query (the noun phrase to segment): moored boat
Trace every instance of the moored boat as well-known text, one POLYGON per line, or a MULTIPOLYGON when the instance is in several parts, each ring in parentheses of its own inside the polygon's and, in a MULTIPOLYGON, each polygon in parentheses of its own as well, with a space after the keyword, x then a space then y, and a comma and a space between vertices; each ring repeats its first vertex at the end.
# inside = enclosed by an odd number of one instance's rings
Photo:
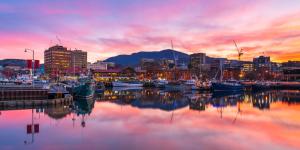
POLYGON ((155 87, 160 88, 165 88, 166 84, 168 84, 168 81, 164 79, 157 79, 159 80, 155 80, 154 83, 155 87))
POLYGON ((173 81, 169 82, 167 82, 169 83, 165 85, 165 89, 171 91, 179 91, 184 90, 184 87, 180 82, 176 81, 171 82, 173 81))
POLYGON ((74 97, 80 99, 89 98, 93 97, 93 96, 95 92, 95 84, 94 80, 90 79, 85 79, 87 80, 82 80, 79 85, 74 87, 72 91, 73 91, 73 95, 76 96, 74 97))
POLYGON ((136 81, 115 81, 113 82, 112 83, 113 87, 142 87, 143 85, 143 83, 136 81))
POLYGON ((244 90, 244 86, 240 83, 238 81, 232 80, 228 80, 230 81, 222 81, 212 82, 212 89, 215 91, 242 91, 244 90))

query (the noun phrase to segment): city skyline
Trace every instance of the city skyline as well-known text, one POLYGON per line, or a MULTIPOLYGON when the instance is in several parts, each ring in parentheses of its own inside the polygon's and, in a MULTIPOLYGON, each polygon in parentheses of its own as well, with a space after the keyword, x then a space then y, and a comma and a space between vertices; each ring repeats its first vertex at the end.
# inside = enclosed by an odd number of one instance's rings
POLYGON ((284 2, 277 0, 255 0, 251 1, 243 0, 206 1, 202 0, 177 0, 153 1, 125 0, 121 2, 116 0, 104 1, 91 0, 87 2, 82 0, 66 1, 39 1, 35 0, 25 1, 10 0, 0 2, 0 18, 4 23, 0 24, 0 49, 1 55, 0 59, 11 58, 30 59, 31 55, 23 52, 25 48, 35 49, 37 59, 43 60, 43 51, 56 44, 62 45, 70 49, 80 49, 88 52, 88 61, 93 62, 121 54, 129 54, 141 51, 153 51, 171 48, 171 39, 174 44, 174 49, 188 54, 202 52, 213 57, 225 57, 231 59, 237 59, 237 51, 232 40, 236 40, 239 47, 245 49, 241 60, 250 60, 260 55, 266 55, 271 56, 272 61, 280 62, 291 60, 300 60, 300 18, 300 3, 295 0, 284 2))

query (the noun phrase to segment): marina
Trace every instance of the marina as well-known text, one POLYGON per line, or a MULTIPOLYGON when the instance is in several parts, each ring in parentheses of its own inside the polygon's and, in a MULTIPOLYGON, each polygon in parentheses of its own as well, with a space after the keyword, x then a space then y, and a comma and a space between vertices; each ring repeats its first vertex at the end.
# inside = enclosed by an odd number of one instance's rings
POLYGON ((300 150, 300 5, 299 0, 281 1, 277 0, 105 0, 0 0, 0 150, 199 150, 300 150))

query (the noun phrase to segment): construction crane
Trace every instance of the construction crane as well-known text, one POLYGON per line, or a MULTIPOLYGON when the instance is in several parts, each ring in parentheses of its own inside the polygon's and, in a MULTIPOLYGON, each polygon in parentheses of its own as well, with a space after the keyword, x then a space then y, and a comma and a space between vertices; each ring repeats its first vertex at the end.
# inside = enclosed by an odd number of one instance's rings
POLYGON ((234 40, 233 41, 238 52, 238 59, 240 62, 241 57, 244 53, 243 54, 243 49, 239 49, 239 48, 234 40))

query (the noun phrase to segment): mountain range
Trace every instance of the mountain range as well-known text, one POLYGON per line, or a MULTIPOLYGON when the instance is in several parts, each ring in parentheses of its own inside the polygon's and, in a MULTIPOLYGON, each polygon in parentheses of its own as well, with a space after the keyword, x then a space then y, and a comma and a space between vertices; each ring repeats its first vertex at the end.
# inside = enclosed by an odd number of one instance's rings
POLYGON ((0 60, 0 66, 4 66, 3 67, 11 65, 15 66, 26 67, 26 60, 20 59, 2 59, 4 60, 0 60))
POLYGON ((133 53, 129 55, 120 55, 108 58, 109 59, 103 60, 106 62, 113 62, 120 65, 125 66, 137 66, 140 62, 140 60, 144 58, 149 59, 153 59, 157 60, 162 59, 170 59, 174 60, 174 56, 177 60, 177 63, 183 63, 187 64, 188 63, 190 58, 189 55, 175 50, 169 49, 164 49, 166 50, 156 51, 147 52, 141 51, 142 52, 133 53))

